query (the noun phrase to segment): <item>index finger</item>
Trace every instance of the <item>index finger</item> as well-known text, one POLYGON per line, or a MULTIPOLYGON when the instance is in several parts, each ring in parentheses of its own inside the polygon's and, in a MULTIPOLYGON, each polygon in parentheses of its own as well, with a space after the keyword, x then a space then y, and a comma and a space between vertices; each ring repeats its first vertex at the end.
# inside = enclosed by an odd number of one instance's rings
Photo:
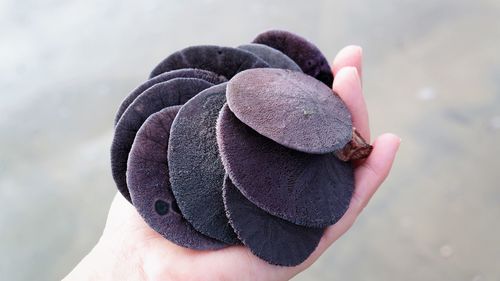
POLYGON ((370 135, 368 115, 365 101, 362 92, 361 79, 360 75, 362 66, 362 53, 360 47, 352 46, 348 46, 341 50, 336 57, 333 63, 332 68, 335 76, 332 88, 342 99, 351 113, 353 125, 367 142, 370 143, 370 135))
POLYGON ((359 75, 360 79, 362 79, 362 48, 358 46, 354 45, 349 45, 340 50, 336 56, 333 62, 332 67, 332 71, 335 76, 343 67, 355 67, 359 75))

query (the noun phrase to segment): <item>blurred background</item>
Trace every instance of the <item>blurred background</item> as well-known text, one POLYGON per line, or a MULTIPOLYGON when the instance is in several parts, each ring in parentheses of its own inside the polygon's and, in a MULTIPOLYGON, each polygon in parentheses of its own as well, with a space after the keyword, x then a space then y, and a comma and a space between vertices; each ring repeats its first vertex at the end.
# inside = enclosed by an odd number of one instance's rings
POLYGON ((496 0, 461 1, 453 0, 429 1, 405 0, 370 1, 263 1, 187 1, 13 0, 0 0, 0 280, 57 280, 66 275, 92 247, 100 236, 111 200, 116 191, 110 172, 109 153, 115 111, 123 98, 137 85, 144 81, 152 68, 168 54, 189 45, 212 44, 235 46, 252 40, 259 32, 272 28, 284 29, 300 34, 316 44, 331 61, 342 46, 359 43, 364 49, 364 89, 369 110, 373 136, 386 132, 394 132, 402 136, 402 145, 391 175, 351 230, 331 247, 317 263, 293 280, 500 280, 500 54, 500 2, 496 0))

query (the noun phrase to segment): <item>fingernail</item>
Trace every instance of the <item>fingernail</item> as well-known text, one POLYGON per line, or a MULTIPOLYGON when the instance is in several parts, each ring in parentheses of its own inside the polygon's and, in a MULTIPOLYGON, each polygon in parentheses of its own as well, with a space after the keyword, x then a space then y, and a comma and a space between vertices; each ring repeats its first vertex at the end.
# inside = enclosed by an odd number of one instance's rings
POLYGON ((360 84, 361 84, 360 77, 359 78, 359 73, 356 67, 352 66, 351 66, 344 67, 348 70, 346 71, 353 72, 349 74, 352 75, 356 78, 356 81, 360 84))
POLYGON ((346 72, 346 74, 349 73, 349 74, 353 74, 357 76, 358 74, 356 67, 350 66, 346 66, 342 67, 339 71, 339 73, 342 72, 346 72), (352 72, 354 73, 351 73, 352 72))
POLYGON ((354 44, 349 44, 351 45, 347 45, 347 46, 343 48, 354 48, 360 50, 358 51, 362 51, 362 47, 360 45, 354 44))
POLYGON ((363 54, 363 50, 361 46, 357 45, 352 45, 353 47, 357 49, 357 50, 360 54, 361 56, 363 54))
MULTIPOLYGON (((348 83, 349 87, 354 87, 351 89, 356 89, 361 88, 361 82, 356 67, 350 66, 343 66, 337 73, 336 77, 334 81, 333 86, 334 92, 337 87, 339 82, 340 83, 348 83)), ((345 87, 345 84, 344 85, 343 87, 345 87)))

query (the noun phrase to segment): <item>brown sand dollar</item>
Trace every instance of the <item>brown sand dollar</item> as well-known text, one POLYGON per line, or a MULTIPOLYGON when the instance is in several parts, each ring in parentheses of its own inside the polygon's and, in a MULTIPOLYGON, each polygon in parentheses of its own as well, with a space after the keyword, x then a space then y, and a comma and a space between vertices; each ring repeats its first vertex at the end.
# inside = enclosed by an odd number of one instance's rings
POLYGON ((286 147, 304 152, 317 154, 328 153, 342 148, 352 139, 352 125, 350 113, 340 97, 321 82, 305 74, 282 69, 251 69, 239 73, 228 82, 227 93, 227 102, 231 111, 235 114, 237 118, 260 134, 286 147))

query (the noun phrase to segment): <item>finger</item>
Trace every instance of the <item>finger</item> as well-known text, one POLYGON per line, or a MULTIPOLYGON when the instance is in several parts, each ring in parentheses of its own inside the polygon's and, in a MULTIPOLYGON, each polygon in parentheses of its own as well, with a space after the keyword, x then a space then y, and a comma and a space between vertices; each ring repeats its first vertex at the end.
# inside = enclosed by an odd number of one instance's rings
POLYGON ((330 244, 347 231, 354 222, 357 217, 367 204, 389 173, 395 158, 401 140, 398 136, 388 133, 378 137, 373 144, 373 150, 369 156, 355 171, 355 189, 348 209, 343 217, 336 224, 332 226, 325 232, 326 242, 330 244))
POLYGON ((334 60, 332 66, 333 75, 337 75, 341 68, 351 66, 356 68, 359 74, 360 80, 362 79, 362 47, 354 45, 350 45, 345 47, 339 51, 334 60))
POLYGON ((305 262, 298 267, 303 270, 315 262, 329 246, 346 232, 352 225, 362 210, 368 203, 370 199, 387 176, 390 170, 400 143, 400 138, 392 134, 385 134, 377 138, 373 145, 374 149, 366 161, 356 170, 355 179, 356 185, 353 197, 350 204, 349 208, 340 220, 332 226, 327 228, 317 248, 305 262))
POLYGON ((388 175, 393 163, 401 141, 399 137, 393 134, 387 133, 378 137, 373 144, 373 150, 367 159, 359 166, 355 169, 355 181, 356 185, 352 200, 352 204, 358 215, 368 203, 370 199, 388 175))
POLYGON ((367 142, 370 143, 370 136, 368 114, 364 98, 362 94, 362 88, 360 79, 356 67, 344 67, 340 70, 338 72, 333 83, 332 90, 339 95, 346 105, 351 114, 352 121, 353 125, 367 142))

